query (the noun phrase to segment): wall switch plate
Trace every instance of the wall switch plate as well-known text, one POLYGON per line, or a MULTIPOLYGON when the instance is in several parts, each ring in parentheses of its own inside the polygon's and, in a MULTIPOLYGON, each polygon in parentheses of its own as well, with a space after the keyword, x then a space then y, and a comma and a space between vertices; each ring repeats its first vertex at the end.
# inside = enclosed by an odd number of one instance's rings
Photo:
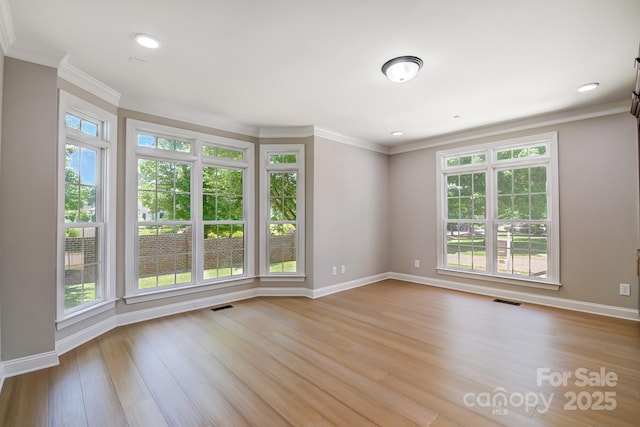
POLYGON ((625 296, 630 296, 630 284, 622 283, 620 283, 620 295, 625 296))
POLYGON ((341 274, 345 274, 346 272, 346 267, 345 265, 341 265, 341 274))
POLYGON ((414 261, 414 267, 416 268, 420 268, 420 260, 415 259, 417 260, 414 261))
POLYGON ((332 275, 336 275, 337 273, 337 268, 336 266, 332 266, 332 275))

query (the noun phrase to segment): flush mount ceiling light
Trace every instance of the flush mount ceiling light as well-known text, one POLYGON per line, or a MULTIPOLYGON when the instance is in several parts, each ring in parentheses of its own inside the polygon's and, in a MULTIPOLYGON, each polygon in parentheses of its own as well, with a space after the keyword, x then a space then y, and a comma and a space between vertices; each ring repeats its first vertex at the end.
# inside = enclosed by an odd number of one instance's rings
POLYGON ((402 136, 403 134, 403 132, 401 131, 393 131, 392 130, 391 135, 396 137, 398 136, 402 136))
POLYGON ((592 82, 580 86, 577 90, 579 92, 586 92, 591 91, 595 89, 599 86, 599 83, 597 82, 592 82))
POLYGON ((160 45, 159 41, 154 37, 150 35, 146 34, 139 33, 134 36, 134 40, 140 45, 146 48, 153 49, 157 49, 160 45))
POLYGON ((393 58, 385 63, 382 67, 382 71, 392 82, 405 82, 410 80, 415 77, 422 66, 423 62, 420 58, 413 56, 403 56, 401 57, 393 58))

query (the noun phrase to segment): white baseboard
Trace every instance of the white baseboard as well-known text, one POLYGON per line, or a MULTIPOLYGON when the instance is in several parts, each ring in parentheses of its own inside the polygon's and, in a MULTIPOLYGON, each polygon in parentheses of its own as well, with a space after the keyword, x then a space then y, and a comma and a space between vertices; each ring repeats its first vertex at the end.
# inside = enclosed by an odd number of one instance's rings
POLYGON ((244 290, 238 291, 197 299, 147 309, 139 310, 127 313, 118 314, 116 318, 117 326, 121 326, 185 312, 199 309, 210 306, 225 304, 258 296, 258 288, 244 290))
POLYGON ((313 290, 312 294, 312 298, 317 298, 340 292, 374 283, 390 278, 389 272, 376 275, 337 284, 324 287, 313 290))
POLYGON ((5 377, 10 377, 50 367, 55 366, 59 364, 58 354, 54 351, 43 353, 10 360, 3 362, 4 374, 5 377))
POLYGON ((0 392, 1 392, 3 387, 5 376, 4 367, 4 363, 2 362, 0 362, 0 392))
POLYGON ((311 289, 306 288, 302 287, 260 287, 255 289, 257 290, 257 296, 262 296, 267 297, 271 296, 290 297, 302 297, 313 298, 313 294, 311 289))
POLYGON ((110 317, 110 318, 90 326, 63 339, 56 341, 56 352, 59 356, 113 329, 117 326, 115 317, 110 317))
POLYGON ((640 321, 639 310, 587 302, 522 292, 468 284, 446 280, 430 278, 399 273, 390 273, 390 278, 425 285, 467 292, 471 293, 503 298, 564 309, 602 315, 630 320, 640 321))

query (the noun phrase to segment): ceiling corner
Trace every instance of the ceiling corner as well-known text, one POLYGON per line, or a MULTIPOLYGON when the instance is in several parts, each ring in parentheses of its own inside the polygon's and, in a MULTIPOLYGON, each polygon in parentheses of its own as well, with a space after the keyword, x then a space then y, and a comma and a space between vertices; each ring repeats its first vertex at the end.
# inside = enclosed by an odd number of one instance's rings
POLYGON ((7 54, 9 48, 16 40, 12 17, 9 4, 9 0, 0 0, 0 47, 2 50, 3 54, 7 54))

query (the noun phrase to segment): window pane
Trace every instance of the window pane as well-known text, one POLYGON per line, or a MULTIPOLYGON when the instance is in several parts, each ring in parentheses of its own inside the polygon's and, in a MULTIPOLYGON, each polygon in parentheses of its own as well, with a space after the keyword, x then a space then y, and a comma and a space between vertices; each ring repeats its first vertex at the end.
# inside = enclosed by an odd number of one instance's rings
POLYGON ((297 243, 296 228, 294 224, 269 224, 269 272, 274 273, 290 273, 297 272, 297 243))
POLYGON ((472 194, 472 175, 470 174, 462 174, 464 175, 460 175, 460 195, 463 196, 471 196, 472 194))
POLYGON ((546 193, 546 186, 547 182, 546 171, 546 166, 540 166, 538 167, 534 167, 530 168, 531 192, 534 193, 546 193))
POLYGON ((447 266, 452 268, 479 271, 486 271, 486 254, 485 233, 484 224, 472 223, 448 223, 446 228, 447 260, 447 266))
POLYGON ((271 154, 269 157, 269 162, 272 164, 295 164, 297 161, 297 154, 292 153, 288 153, 286 154, 271 154))
POLYGON ((513 218, 513 213, 512 198, 511 194, 506 196, 498 196, 498 219, 508 219, 513 218))
POLYGON ((503 151, 498 151, 496 156, 497 160, 504 160, 511 159, 512 157, 512 151, 510 150, 501 150, 503 151))
POLYGON ((514 206, 513 219, 530 219, 530 214, 529 195, 518 195, 514 197, 514 206))
POLYGON ((547 199, 546 195, 531 195, 531 219, 535 219, 542 220, 547 219, 547 199))
POLYGON ((79 131, 81 127, 81 120, 80 118, 69 113, 67 113, 65 117, 65 126, 79 131))
POLYGON ((191 177, 189 164, 175 162, 138 159, 138 216, 140 220, 156 221, 169 220, 188 221, 191 217, 190 181, 191 177))
POLYGON ((269 200, 270 204, 270 219, 276 221, 295 221, 297 217, 297 208, 296 204, 297 190, 297 172, 272 172, 270 175, 270 196, 269 200))
POLYGON ((64 264, 65 278, 64 289, 66 310, 74 308, 82 304, 95 301, 100 297, 97 286, 99 267, 101 263, 101 257, 98 249, 99 245, 100 227, 87 227, 83 228, 65 228, 65 241, 64 264))
POLYGON ((243 160, 244 156, 244 151, 210 146, 205 145, 202 149, 203 155, 210 157, 237 160, 243 160))
POLYGON ((91 121, 82 120, 81 122, 81 126, 80 130, 84 133, 92 136, 96 136, 97 138, 98 134, 99 126, 95 123, 89 122, 91 121))
POLYGON ((204 228, 204 279, 212 279, 226 277, 244 275, 244 225, 240 224, 219 224, 217 225, 206 225, 204 228))
POLYGON ((498 272, 504 274, 547 278, 548 262, 548 242, 546 234, 546 224, 537 224, 522 222, 502 223, 498 224, 497 243, 497 250, 498 272))
POLYGON ((80 160, 79 164, 80 178, 80 183, 83 184, 96 186, 97 151, 85 148, 80 148, 80 160))
POLYGON ((525 194, 529 193, 529 168, 524 168, 522 169, 515 169, 512 171, 513 175, 513 192, 516 194, 525 194))
POLYGON ((470 197, 462 197, 458 200, 460 200, 460 217, 466 219, 471 219, 473 215, 472 214, 473 205, 472 200, 470 197))
POLYGON ((451 175, 447 177, 447 191, 448 197, 455 197, 459 196, 459 176, 457 175, 451 175))
POLYGON ((191 252, 192 239, 190 226, 150 226, 146 227, 139 227, 138 232, 138 288, 145 289, 191 282, 191 252))
POLYGON ((156 139, 154 136, 146 135, 138 135, 138 146, 151 147, 156 147, 156 139))
POLYGON ((458 198, 449 198, 447 201, 447 218, 450 219, 459 219, 461 218, 460 207, 460 199, 458 198))
POLYGON ((513 172, 510 170, 501 170, 497 172, 498 182, 498 194, 512 194, 513 190, 513 180, 512 182, 513 172))
POLYGON ((476 219, 485 219, 486 217, 486 198, 484 197, 477 197, 473 199, 473 218, 476 219))
POLYGON ((541 145, 539 146, 531 147, 529 150, 529 154, 531 157, 536 156, 541 156, 546 154, 546 147, 545 145, 541 145))

